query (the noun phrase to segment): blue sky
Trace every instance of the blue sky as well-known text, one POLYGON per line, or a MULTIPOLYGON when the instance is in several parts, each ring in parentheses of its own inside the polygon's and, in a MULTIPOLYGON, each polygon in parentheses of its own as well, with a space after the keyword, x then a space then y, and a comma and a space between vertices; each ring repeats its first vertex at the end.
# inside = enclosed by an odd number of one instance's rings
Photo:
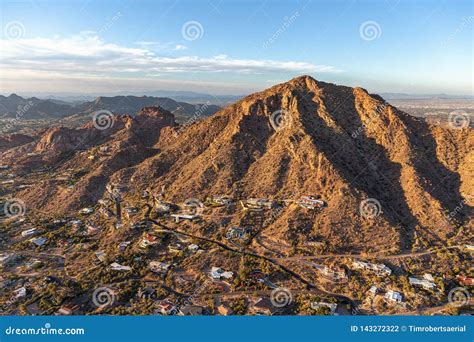
POLYGON ((370 1, 141 1, 14 1, 3 0, 1 4, 2 52, 0 59, 2 74, 0 85, 0 93, 21 92, 72 92, 79 93, 144 92, 161 89, 189 90, 219 94, 242 94, 261 89, 302 74, 309 74, 317 79, 352 86, 362 86, 373 92, 473 94, 473 34, 474 14, 472 1, 416 1, 388 0, 370 1))

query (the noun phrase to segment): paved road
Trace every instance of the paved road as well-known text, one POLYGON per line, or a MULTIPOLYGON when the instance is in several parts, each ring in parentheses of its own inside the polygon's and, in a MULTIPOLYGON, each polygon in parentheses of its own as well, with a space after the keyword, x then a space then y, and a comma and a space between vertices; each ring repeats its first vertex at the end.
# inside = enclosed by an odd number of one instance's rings
MULTIPOLYGON (((362 258, 363 259, 377 258, 386 259, 398 259, 410 257, 417 257, 437 253, 439 249, 437 250, 431 250, 415 252, 403 252, 399 254, 389 255, 384 255, 380 253, 370 254, 327 254, 311 256, 300 256, 286 257, 276 258, 275 260, 287 261, 310 260, 326 258, 334 257, 337 258, 345 258, 343 257, 358 259, 362 258)), ((462 248, 463 245, 444 247, 444 249, 457 249, 462 248)))

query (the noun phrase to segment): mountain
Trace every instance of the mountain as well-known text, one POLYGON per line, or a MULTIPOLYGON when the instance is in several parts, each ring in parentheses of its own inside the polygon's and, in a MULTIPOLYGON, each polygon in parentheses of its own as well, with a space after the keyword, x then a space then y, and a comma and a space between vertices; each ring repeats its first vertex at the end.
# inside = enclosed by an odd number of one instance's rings
POLYGON ((142 108, 152 106, 159 106, 175 114, 178 120, 185 121, 196 116, 209 116, 221 108, 210 103, 200 104, 191 104, 184 102, 178 102, 172 99, 164 97, 132 96, 97 97, 95 100, 76 103, 69 103, 54 99, 42 100, 34 97, 30 98, 23 98, 15 94, 8 96, 0 96, 0 117, 7 118, 13 118, 18 117, 30 119, 55 118, 63 118, 74 115, 78 116, 89 116, 96 111, 107 110, 117 114, 135 114, 142 108))
MULTIPOLYGON (((463 231, 473 227, 472 213, 474 184, 473 169, 474 153, 472 128, 450 129, 428 124, 397 109, 377 95, 372 95, 362 88, 351 88, 318 81, 308 76, 303 76, 246 97, 203 120, 187 125, 175 125, 172 114, 160 108, 148 108, 135 118, 128 116, 121 117, 109 130, 99 131, 90 125, 68 132, 54 127, 33 142, 7 150, 0 155, 6 164, 14 165, 18 173, 28 173, 47 162, 54 167, 47 172, 63 172, 73 169, 81 171, 72 190, 59 187, 51 178, 35 183, 33 187, 16 193, 35 214, 54 212, 59 215, 69 215, 84 206, 94 205, 104 196, 106 184, 127 184, 129 191, 126 200, 132 201, 141 191, 166 189, 166 201, 180 203, 190 198, 204 199, 213 194, 225 194, 235 198, 264 197, 282 201, 288 204, 272 212, 261 214, 264 224, 258 232, 261 239, 286 248, 303 248, 311 241, 324 244, 329 251, 371 252, 408 250, 444 244, 448 241, 464 238, 463 231), (317 195, 328 204, 325 208, 308 214, 306 209, 292 203, 305 195, 317 195), (108 153, 98 154, 96 150, 106 146, 108 153)), ((231 216, 218 222, 213 217, 205 232, 210 236, 219 236, 220 227, 256 225, 254 213, 234 208, 231 216)))
POLYGON ((8 135, 0 136, 0 152, 3 151, 10 149, 14 147, 23 145, 28 143, 34 140, 34 138, 27 135, 21 134, 12 134, 8 135))
POLYGON ((12 93, 9 97, 0 95, 0 118, 35 118, 39 119, 47 117, 52 118, 63 117, 71 115, 77 112, 79 109, 73 105, 68 104, 63 102, 59 102, 51 100, 41 100, 35 97, 29 98, 27 99, 12 93))
MULTIPOLYGON (((242 96, 236 95, 227 95, 211 94, 189 91, 162 90, 135 92, 131 91, 126 94, 136 96, 163 97, 171 98, 180 102, 185 102, 193 104, 207 103, 220 106, 226 105, 234 102, 242 98, 242 96)), ((23 96, 36 96, 40 99, 44 99, 60 101, 71 103, 93 102, 98 96, 93 94, 63 93, 53 93, 55 94, 41 92, 37 92, 33 94, 29 93, 23 93, 23 96)), ((110 97, 121 96, 121 93, 101 93, 100 96, 105 97, 110 97)))
POLYGON ((161 97, 169 97, 174 99, 180 101, 191 103, 208 103, 215 104, 220 106, 232 103, 240 99, 243 96, 231 95, 212 95, 208 94, 189 91, 176 91, 158 90, 156 91, 148 92, 147 95, 161 97))
POLYGON ((108 110, 120 114, 134 113, 138 112, 141 108, 153 106, 159 106, 173 113, 176 117, 181 119, 188 118, 195 116, 200 116, 205 117, 211 115, 220 109, 218 106, 209 104, 197 104, 195 105, 183 102, 178 102, 170 98, 145 96, 140 97, 132 96, 115 96, 113 97, 99 97, 91 102, 87 102, 83 104, 83 111, 87 113, 92 113, 101 110, 108 110))

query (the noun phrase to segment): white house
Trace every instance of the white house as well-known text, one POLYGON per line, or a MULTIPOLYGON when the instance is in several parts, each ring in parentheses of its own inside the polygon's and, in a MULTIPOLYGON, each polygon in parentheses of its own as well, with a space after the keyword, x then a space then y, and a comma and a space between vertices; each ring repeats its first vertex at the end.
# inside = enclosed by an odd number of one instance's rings
POLYGON ((187 248, 192 251, 195 252, 199 250, 201 248, 198 245, 194 244, 190 244, 187 248))
POLYGON ((396 291, 390 290, 388 290, 385 295, 385 298, 393 302, 402 302, 403 300, 402 294, 396 291))
POLYGON ((223 206, 232 204, 233 200, 232 198, 224 195, 214 195, 212 198, 212 202, 213 202, 218 205, 222 205, 223 206))
POLYGON ((212 267, 210 275, 212 279, 220 279, 222 278, 229 279, 233 277, 233 272, 225 271, 218 267, 212 267))
POLYGON ((95 211, 94 210, 93 208, 83 208, 79 211, 81 215, 82 214, 86 214, 85 215, 91 214, 95 211))
POLYGON ((392 272, 390 268, 383 264, 373 264, 368 262, 364 262, 359 260, 354 260, 352 264, 354 268, 359 269, 363 269, 375 272, 379 275, 387 276, 391 275, 392 272))
POLYGON ((300 200, 298 201, 298 205, 301 207, 313 210, 319 208, 321 208, 325 206, 325 202, 319 199, 317 199, 313 196, 302 196, 300 200))
POLYGON ((375 295, 378 293, 378 289, 377 286, 373 285, 375 286, 371 286, 370 290, 369 288, 369 293, 373 295, 375 295))
POLYGON ((421 279, 414 277, 409 277, 409 283, 414 286, 420 286, 424 288, 424 289, 431 290, 435 288, 436 286, 434 283, 426 279, 421 279))
POLYGON ((36 228, 33 228, 26 230, 21 233, 22 238, 23 237, 26 237, 31 236, 37 233, 37 229, 36 228))
POLYGON ((131 267, 127 266, 124 266, 119 264, 115 262, 110 265, 110 266, 112 270, 119 271, 131 271, 131 267))
POLYGON ((172 217, 176 220, 174 221, 178 223, 181 221, 179 220, 184 220, 195 221, 201 218, 200 217, 199 215, 191 214, 187 214, 179 213, 177 214, 172 214, 171 217, 172 217))
POLYGON ((169 264, 163 262, 157 261, 152 261, 149 263, 149 267, 152 272, 157 273, 162 273, 167 272, 170 266, 169 264))
POLYGON ((97 252, 96 250, 95 255, 100 262, 104 262, 106 257, 106 253, 102 250, 98 251, 97 252))
POLYGON ((15 299, 18 299, 26 296, 27 291, 25 287, 22 287, 18 289, 14 291, 13 291, 15 299))

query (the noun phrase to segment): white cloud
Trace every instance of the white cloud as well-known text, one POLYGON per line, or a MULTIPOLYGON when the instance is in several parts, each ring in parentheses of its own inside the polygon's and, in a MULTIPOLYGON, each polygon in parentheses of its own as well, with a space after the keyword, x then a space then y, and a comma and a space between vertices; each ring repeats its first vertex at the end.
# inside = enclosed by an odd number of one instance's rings
MULTIPOLYGON (((83 33, 75 36, 63 38, 56 36, 52 38, 38 38, 11 40, 0 40, 1 47, 0 64, 4 80, 28 82, 47 79, 48 77, 74 80, 81 77, 128 78, 134 78, 145 79, 151 75, 166 75, 182 73, 221 73, 225 72, 236 73, 262 74, 283 73, 332 73, 341 71, 331 66, 294 61, 282 61, 255 59, 238 59, 223 55, 219 55, 211 57, 187 56, 161 56, 152 47, 159 43, 153 42, 137 42, 138 48, 133 48, 105 42, 93 33, 83 33)), ((173 51, 183 51, 187 47, 183 45, 175 45, 173 51)))
POLYGON ((175 46, 174 50, 179 51, 185 50, 188 48, 184 45, 181 45, 179 44, 175 46))

